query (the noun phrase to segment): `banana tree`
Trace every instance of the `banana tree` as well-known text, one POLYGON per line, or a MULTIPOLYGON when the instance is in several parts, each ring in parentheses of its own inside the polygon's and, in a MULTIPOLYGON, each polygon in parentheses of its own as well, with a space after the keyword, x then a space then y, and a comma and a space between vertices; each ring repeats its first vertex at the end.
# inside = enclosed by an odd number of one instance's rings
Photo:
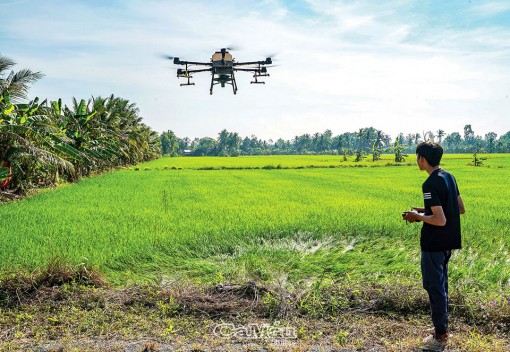
POLYGON ((382 148, 381 146, 377 146, 377 142, 373 140, 371 149, 372 155, 372 161, 376 161, 381 159, 382 148))
POLYGON ((38 97, 27 103, 12 104, 9 90, 4 90, 0 97, 0 111, 2 111, 0 118, 0 156, 4 160, 9 161, 13 166, 9 173, 16 175, 16 182, 23 188, 31 187, 33 179, 44 179, 51 173, 53 180, 58 178, 58 170, 70 174, 74 174, 74 168, 71 161, 80 157, 79 152, 75 150, 64 140, 65 136, 54 125, 46 105, 46 100, 40 103, 38 97))
POLYGON ((405 148, 404 146, 399 144, 399 139, 400 138, 396 137, 393 147, 389 148, 394 152, 395 156, 395 162, 403 162, 405 161, 405 157, 409 156, 408 155, 403 153, 403 151, 405 148))

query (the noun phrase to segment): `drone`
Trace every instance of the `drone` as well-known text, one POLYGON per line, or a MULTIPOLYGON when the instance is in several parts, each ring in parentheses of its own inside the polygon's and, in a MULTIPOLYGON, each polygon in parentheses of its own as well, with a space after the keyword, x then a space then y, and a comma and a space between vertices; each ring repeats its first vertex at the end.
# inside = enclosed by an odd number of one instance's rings
POLYGON ((236 62, 231 53, 229 53, 230 48, 223 48, 213 54, 210 62, 181 61, 178 57, 167 56, 168 59, 173 59, 173 63, 177 65, 184 65, 185 69, 177 68, 177 77, 187 79, 187 83, 181 83, 180 86, 196 85, 189 80, 194 77, 191 74, 203 72, 211 72, 211 76, 210 94, 213 95, 213 87, 219 84, 224 88, 227 84, 232 86, 233 92, 235 95, 238 89, 235 77, 235 72, 252 72, 254 80, 249 83, 254 84, 266 84, 258 79, 261 77, 268 77, 266 65, 271 65, 273 60, 269 57, 262 61, 236 62), (188 69, 192 66, 206 66, 209 68, 197 69, 188 69))

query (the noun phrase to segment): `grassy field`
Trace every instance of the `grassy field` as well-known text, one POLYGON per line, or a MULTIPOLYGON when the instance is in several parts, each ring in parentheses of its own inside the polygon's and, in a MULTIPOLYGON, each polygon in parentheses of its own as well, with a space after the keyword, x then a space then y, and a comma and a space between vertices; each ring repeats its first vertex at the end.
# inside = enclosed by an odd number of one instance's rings
MULTIPOLYGON (((420 224, 404 224, 400 212, 422 203, 421 186, 427 175, 417 169, 411 157, 403 166, 394 166, 390 155, 380 161, 344 162, 342 156, 273 156, 226 158, 166 158, 44 191, 16 202, 0 205, 0 351, 129 351, 260 351, 350 350, 419 351, 425 330, 430 327, 429 308, 424 290, 420 287, 419 252, 420 224), (298 336, 285 347, 274 345, 279 340, 220 337, 214 335, 214 326, 225 321, 243 327, 254 323, 292 327, 298 336)), ((469 166, 471 155, 445 155, 443 167, 455 174, 468 211, 462 218, 464 250, 456 251, 450 265, 451 350, 482 352, 509 350, 510 292, 509 240, 510 214, 506 209, 509 195, 510 155, 490 155, 482 167, 469 166)))
MULTIPOLYGON (((371 156, 367 156, 362 162, 355 162, 353 156, 348 156, 345 162, 342 155, 270 155, 265 156, 224 157, 181 157, 175 158, 165 157, 143 164, 140 168, 158 168, 163 169, 168 168, 195 169, 222 169, 277 168, 308 168, 313 167, 317 168, 342 167, 372 167, 385 166, 394 164, 394 155, 382 155, 381 160, 375 161, 371 161, 371 156)), ((442 161, 445 168, 453 165, 458 166, 466 166, 472 162, 473 156, 469 154, 446 154, 442 161)), ((485 165, 489 167, 508 167, 510 162, 508 154, 493 154, 489 155, 478 155, 481 157, 488 157, 489 159, 485 165)), ((415 166, 415 156, 412 155, 405 158, 405 162, 400 164, 406 166, 415 166)))
MULTIPOLYGON (((111 283, 123 285, 135 281, 169 281, 184 277, 203 283, 255 280, 266 282, 285 281, 295 286, 321 277, 339 281, 386 282, 419 280, 419 224, 407 224, 401 220, 401 211, 422 205, 421 186, 427 175, 416 168, 413 157, 408 159, 411 165, 393 167, 390 155, 380 161, 342 162, 342 156, 265 156, 228 158, 196 157, 164 158, 138 166, 46 191, 20 201, 0 206, 0 269, 8 271, 17 269, 29 270, 46 265, 50 259, 58 256, 72 262, 96 265, 111 283)), ((456 176, 467 210, 462 220, 464 250, 455 252, 451 266, 452 289, 485 293, 493 295, 508 291, 510 286, 509 245, 510 212, 506 211, 510 194, 510 155, 490 155, 482 167, 470 167, 471 155, 446 155, 442 166, 456 176)))

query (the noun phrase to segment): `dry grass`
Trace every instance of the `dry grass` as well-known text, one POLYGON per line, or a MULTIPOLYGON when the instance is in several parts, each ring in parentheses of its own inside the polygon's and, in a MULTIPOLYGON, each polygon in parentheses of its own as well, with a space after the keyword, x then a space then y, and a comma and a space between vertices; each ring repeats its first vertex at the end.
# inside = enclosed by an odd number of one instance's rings
POLYGON ((74 265, 68 263, 60 257, 54 257, 49 262, 47 266, 29 273, 25 271, 14 271, 2 273, 0 277, 0 306, 9 307, 19 305, 28 300, 41 290, 61 286, 67 284, 72 284, 99 287, 107 286, 100 273, 93 267, 84 264, 74 265))
MULTIPOLYGON (((99 277, 84 274, 82 269, 71 275, 66 269, 57 271, 54 264, 51 269, 25 280, 17 279, 23 287, 16 289, 12 278, 1 283, 1 290, 8 288, 11 295, 17 291, 20 295, 15 301, 3 300, 0 309, 0 351, 32 350, 43 351, 95 351, 100 350, 123 351, 334 351, 370 350, 375 351, 415 351, 430 324, 425 293, 414 287, 372 285, 347 287, 339 285, 290 292, 280 287, 271 287, 251 282, 240 284, 227 283, 213 286, 197 286, 181 282, 164 287, 152 285, 112 288, 103 285, 99 277), (240 326, 250 324, 268 324, 272 326, 289 326, 296 329, 297 339, 282 341, 287 344, 282 348, 280 340, 217 337, 213 333, 214 326, 226 322, 240 326), (29 291, 27 282, 32 283, 29 291)), ((472 310, 456 306, 451 316, 452 339, 450 351, 509 351, 510 346, 508 342, 509 324, 507 313, 502 313, 500 304, 491 308, 491 302, 472 310)))

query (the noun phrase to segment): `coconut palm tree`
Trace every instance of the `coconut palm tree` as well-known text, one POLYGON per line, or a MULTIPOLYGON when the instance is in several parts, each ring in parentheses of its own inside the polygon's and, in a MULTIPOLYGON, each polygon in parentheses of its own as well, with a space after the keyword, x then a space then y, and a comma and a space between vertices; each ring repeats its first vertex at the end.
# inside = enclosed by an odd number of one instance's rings
POLYGON ((14 61, 4 56, 0 56, 0 95, 5 91, 9 92, 12 103, 18 103, 27 98, 27 94, 31 84, 35 82, 44 76, 41 72, 34 72, 28 69, 23 69, 17 72, 11 70, 16 64, 14 61))
POLYGON ((438 142, 441 143, 442 143, 442 139, 445 135, 445 134, 444 130, 440 129, 437 132, 438 142))

